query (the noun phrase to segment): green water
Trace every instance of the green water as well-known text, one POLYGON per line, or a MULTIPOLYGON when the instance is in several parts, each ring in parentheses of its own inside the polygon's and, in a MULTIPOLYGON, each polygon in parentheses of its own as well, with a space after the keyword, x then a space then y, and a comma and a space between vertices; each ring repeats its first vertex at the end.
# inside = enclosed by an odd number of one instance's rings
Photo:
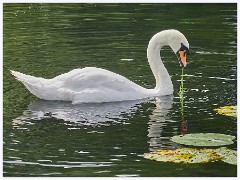
MULTIPOLYGON (((135 176, 144 177, 196 177, 237 176, 237 166, 228 164, 221 161, 202 164, 179 164, 151 161, 143 158, 143 154, 159 149, 173 149, 187 146, 174 143, 170 141, 170 137, 184 133, 221 133, 237 136, 237 123, 236 118, 218 115, 212 110, 220 106, 236 105, 237 101, 237 4, 31 4, 3 4, 4 56, 3 67, 3 176, 65 176, 94 177, 110 176, 129 177, 135 176), (155 88, 155 82, 146 58, 146 50, 148 42, 153 35, 161 30, 174 28, 182 32, 187 38, 190 44, 190 53, 187 60, 189 65, 184 70, 184 114, 182 110, 178 92, 181 78, 181 69, 178 64, 176 56, 168 46, 161 51, 162 59, 171 76, 175 90, 173 96, 159 97, 154 99, 135 101, 95 104, 82 104, 73 106, 69 102, 47 101, 39 100, 28 92, 22 84, 14 79, 9 72, 10 69, 36 76, 50 78, 77 68, 89 66, 104 68, 122 75, 144 87, 155 88)), ((237 150, 237 139, 234 144, 226 147, 237 150)))

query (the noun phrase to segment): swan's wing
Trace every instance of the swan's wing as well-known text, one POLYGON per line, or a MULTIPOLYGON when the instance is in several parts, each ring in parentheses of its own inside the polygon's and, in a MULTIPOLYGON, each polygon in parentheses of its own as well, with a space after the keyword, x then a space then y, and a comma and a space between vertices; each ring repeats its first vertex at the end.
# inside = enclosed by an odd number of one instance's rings
POLYGON ((146 89, 138 85, 124 77, 120 75, 104 69, 91 67, 80 69, 76 69, 69 72, 70 73, 63 74, 52 79, 53 83, 58 84, 57 92, 59 99, 70 100, 74 103, 89 102, 102 102, 117 101, 138 99, 142 97, 146 89))
POLYGON ((88 68, 79 69, 75 69, 67 73, 61 75, 54 78, 53 79, 54 82, 58 81, 62 82, 61 84, 61 88, 64 88, 78 92, 82 90, 90 89, 94 89, 107 88, 115 90, 123 91, 127 89, 129 90, 132 89, 141 89, 142 87, 138 85, 124 77, 120 75, 110 71, 104 69, 92 67, 86 67, 88 68))

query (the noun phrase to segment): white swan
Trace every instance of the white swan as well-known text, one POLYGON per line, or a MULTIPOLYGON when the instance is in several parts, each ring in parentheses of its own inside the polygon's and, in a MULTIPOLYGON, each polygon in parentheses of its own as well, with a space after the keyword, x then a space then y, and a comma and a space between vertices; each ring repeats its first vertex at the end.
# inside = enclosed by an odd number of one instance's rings
POLYGON ((16 78, 18 80, 22 82, 31 93, 41 99, 50 100, 55 100, 70 101, 74 104, 81 103, 94 103, 118 101, 133 100, 158 96, 169 95, 173 93, 173 87, 171 79, 168 72, 164 66, 160 56, 160 51, 163 46, 169 45, 176 54, 177 54, 180 65, 186 67, 186 54, 188 53, 189 43, 183 34, 176 30, 164 30, 154 35, 149 42, 147 50, 147 56, 150 67, 156 80, 156 87, 153 89, 147 89, 138 85, 124 77, 115 73, 104 69, 92 67, 88 67, 80 69, 75 69, 67 73, 55 77, 51 79, 47 79, 39 77, 35 77, 14 71, 10 71, 16 78))

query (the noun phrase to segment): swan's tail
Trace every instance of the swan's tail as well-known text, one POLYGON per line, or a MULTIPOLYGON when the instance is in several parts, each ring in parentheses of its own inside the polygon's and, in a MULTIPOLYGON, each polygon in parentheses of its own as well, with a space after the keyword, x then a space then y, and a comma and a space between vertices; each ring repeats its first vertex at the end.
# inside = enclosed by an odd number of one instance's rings
POLYGON ((39 89, 40 91, 43 87, 44 89, 43 81, 45 80, 42 78, 40 78, 28 75, 18 72, 10 70, 11 74, 18 80, 23 83, 30 92, 36 96, 40 98, 42 98, 39 95, 39 89))
POLYGON ((14 77, 15 75, 15 78, 23 83, 26 83, 30 85, 35 85, 41 83, 39 80, 39 78, 32 76, 28 75, 15 71, 10 70, 11 73, 14 77))

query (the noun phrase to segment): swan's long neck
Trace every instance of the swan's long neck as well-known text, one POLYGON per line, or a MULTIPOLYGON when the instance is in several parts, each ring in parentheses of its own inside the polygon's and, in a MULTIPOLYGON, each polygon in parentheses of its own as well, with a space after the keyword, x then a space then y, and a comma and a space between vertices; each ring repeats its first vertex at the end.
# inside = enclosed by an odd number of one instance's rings
POLYGON ((168 37, 166 33, 160 32, 152 37, 152 38, 149 42, 149 44, 147 50, 147 56, 150 67, 156 80, 156 84, 155 91, 156 89, 159 93, 168 94, 172 94, 173 90, 173 87, 171 79, 168 72, 163 63, 161 59, 160 52, 161 48, 166 45, 169 45, 169 41, 168 37))

